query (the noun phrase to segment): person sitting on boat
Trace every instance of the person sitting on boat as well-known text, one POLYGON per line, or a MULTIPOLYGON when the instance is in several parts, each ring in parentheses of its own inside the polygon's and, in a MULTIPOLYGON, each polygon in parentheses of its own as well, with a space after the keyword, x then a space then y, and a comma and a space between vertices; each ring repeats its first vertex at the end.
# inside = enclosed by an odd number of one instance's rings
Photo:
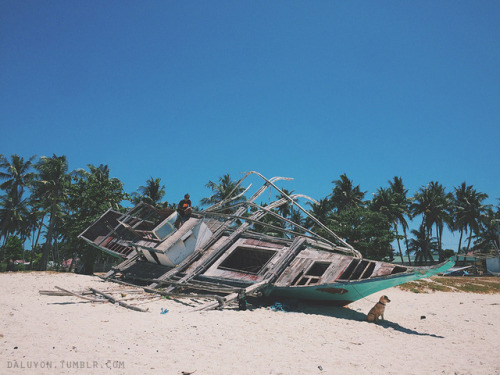
POLYGON ((184 199, 180 201, 177 207, 178 217, 178 218, 175 223, 175 227, 178 228, 185 222, 189 219, 192 212, 192 207, 189 194, 185 194, 184 199))

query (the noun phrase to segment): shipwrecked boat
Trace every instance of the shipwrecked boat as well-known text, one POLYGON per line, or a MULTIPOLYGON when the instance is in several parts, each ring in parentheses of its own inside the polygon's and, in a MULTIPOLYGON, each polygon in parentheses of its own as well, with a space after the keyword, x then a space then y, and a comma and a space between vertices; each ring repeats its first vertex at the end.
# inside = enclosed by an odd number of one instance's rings
POLYGON ((234 191, 241 186, 249 175, 262 180, 262 184, 248 199, 240 200, 250 189, 251 185, 240 194, 216 204, 200 212, 194 214, 177 229, 175 225, 178 213, 172 210, 159 210, 142 202, 124 214, 110 209, 78 237, 106 253, 122 258, 123 262, 106 274, 104 278, 134 281, 167 294, 185 293, 189 291, 199 291, 219 296, 215 302, 208 304, 201 309, 215 308, 236 300, 244 301, 247 296, 256 296, 277 299, 290 299, 336 305, 345 305, 382 290, 417 279, 428 277, 445 271, 455 264, 452 260, 429 267, 407 267, 386 262, 364 259, 358 251, 329 229, 297 203, 299 199, 313 200, 307 196, 296 194, 288 195, 275 185, 277 181, 291 179, 280 177, 268 179, 256 172, 249 172, 237 183, 234 191), (325 233, 320 235, 280 215, 276 209, 285 204, 291 204, 325 233), (280 198, 267 205, 260 205, 255 202, 268 189, 274 189, 280 198))

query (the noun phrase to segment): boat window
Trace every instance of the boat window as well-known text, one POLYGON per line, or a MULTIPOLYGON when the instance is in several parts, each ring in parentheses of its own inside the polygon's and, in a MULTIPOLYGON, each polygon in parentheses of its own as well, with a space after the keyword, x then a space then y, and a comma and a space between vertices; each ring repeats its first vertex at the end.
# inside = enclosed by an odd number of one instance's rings
POLYGON ((306 285, 309 280, 310 279, 306 277, 302 277, 295 285, 306 285))
POLYGON ((321 277, 325 272, 330 265, 332 263, 326 262, 314 262, 314 263, 309 269, 306 273, 306 275, 313 276, 321 277))
POLYGON ((348 280, 350 276, 360 261, 359 259, 353 259, 339 278, 339 279, 344 280, 348 280))
POLYGON ((375 266, 375 262, 370 262, 370 263, 361 277, 363 279, 369 278, 372 274, 374 270, 375 266))
POLYGON ((298 283, 301 279, 304 273, 305 272, 301 271, 292 282, 291 284, 294 285, 299 285, 298 283))
POLYGON ((407 267, 395 266, 391 273, 391 274, 395 274, 405 272, 407 271, 407 267))
POLYGON ((330 262, 314 262, 309 268, 306 273, 300 272, 298 276, 293 280, 292 285, 302 286, 300 285, 314 285, 319 283, 321 278, 331 264, 330 262))
POLYGON ((258 274, 275 254, 277 253, 277 251, 242 247, 238 247, 220 264, 218 268, 249 273, 254 274, 258 274))
POLYGON ((350 279, 352 280, 356 280, 359 279, 369 262, 365 260, 362 260, 358 266, 357 266, 352 275, 350 279))
POLYGON ((171 215, 154 230, 155 235, 160 239, 162 240, 176 231, 174 224, 177 218, 177 212, 176 212, 171 215))

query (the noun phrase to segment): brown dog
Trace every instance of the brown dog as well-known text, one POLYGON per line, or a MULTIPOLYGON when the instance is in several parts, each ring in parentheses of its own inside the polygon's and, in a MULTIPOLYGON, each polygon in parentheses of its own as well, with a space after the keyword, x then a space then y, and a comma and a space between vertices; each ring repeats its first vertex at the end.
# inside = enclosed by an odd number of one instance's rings
POLYGON ((384 319, 384 315, 385 307, 386 303, 391 302, 389 298, 387 296, 383 295, 374 307, 371 309, 367 315, 367 321, 372 322, 377 322, 380 318, 384 319))

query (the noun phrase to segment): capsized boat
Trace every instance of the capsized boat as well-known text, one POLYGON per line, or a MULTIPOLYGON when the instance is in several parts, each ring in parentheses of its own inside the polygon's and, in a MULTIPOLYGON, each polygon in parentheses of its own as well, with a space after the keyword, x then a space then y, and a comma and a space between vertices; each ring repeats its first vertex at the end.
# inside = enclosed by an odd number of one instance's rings
POLYGON ((244 191, 193 215, 177 229, 175 224, 179 214, 173 210, 160 210, 142 203, 125 213, 109 210, 79 236, 83 240, 109 254, 122 258, 123 262, 106 274, 106 279, 119 277, 149 284, 150 288, 164 287, 164 293, 177 293, 181 290, 197 290, 225 296, 216 303, 207 305, 206 309, 216 307, 237 299, 242 300, 251 295, 280 299, 291 299, 337 305, 345 305, 385 289, 414 280, 428 277, 445 271, 455 264, 452 260, 429 267, 417 267, 403 266, 381 261, 364 259, 360 253, 299 205, 298 200, 314 200, 304 195, 296 194, 289 195, 275 185, 277 181, 292 179, 280 177, 268 179, 256 172, 248 172, 235 186, 234 191, 244 191), (278 208, 286 204, 291 205, 321 229, 321 235, 279 214, 278 208), (249 175, 259 179, 263 184, 247 199, 243 198, 252 185, 245 189, 240 187, 249 175), (266 205, 256 203, 257 198, 269 189, 274 189, 280 198, 266 205))

